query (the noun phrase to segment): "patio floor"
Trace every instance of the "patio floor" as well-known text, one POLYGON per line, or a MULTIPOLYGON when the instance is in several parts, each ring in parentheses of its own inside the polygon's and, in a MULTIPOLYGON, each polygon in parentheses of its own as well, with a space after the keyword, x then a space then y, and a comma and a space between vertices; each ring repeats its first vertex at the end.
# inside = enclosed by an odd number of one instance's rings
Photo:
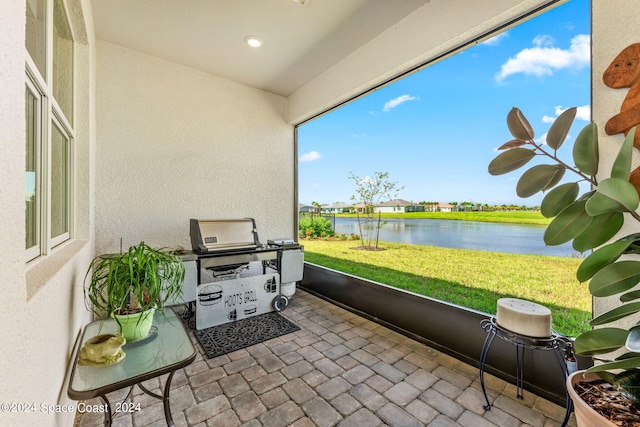
MULTIPOLYGON (((298 289, 289 306, 282 314, 300 327, 300 331, 209 360, 196 340, 192 337, 199 351, 196 361, 174 375, 171 391, 171 409, 176 426, 214 427, 341 426, 456 426, 545 427, 560 426, 565 409, 526 391, 523 401, 515 398, 515 386, 490 375, 484 375, 493 408, 485 412, 477 367, 469 365, 298 289)), ((113 426, 164 426, 164 414, 161 402, 144 394, 136 387, 133 392, 133 402, 140 402, 141 411, 130 414, 117 414, 113 426)), ((102 414, 86 413, 76 419, 76 426, 100 426, 103 421, 102 414)), ((145 382, 146 387, 158 393, 164 376, 145 382)), ((118 402, 127 395, 126 390, 108 395, 111 402, 118 402)), ((569 426, 576 427, 573 414, 569 426)), ((90 404, 102 403, 97 399, 90 404)))

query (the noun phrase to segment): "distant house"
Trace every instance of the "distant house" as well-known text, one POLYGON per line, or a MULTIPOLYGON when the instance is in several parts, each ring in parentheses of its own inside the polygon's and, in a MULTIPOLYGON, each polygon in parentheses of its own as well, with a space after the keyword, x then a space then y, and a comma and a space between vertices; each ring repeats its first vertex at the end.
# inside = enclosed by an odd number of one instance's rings
POLYGON ((363 203, 358 203, 353 205, 353 209, 358 213, 365 213, 366 209, 366 205, 363 203))
POLYGON ((415 212, 424 212, 424 206, 417 204, 401 199, 395 199, 387 202, 381 203, 374 207, 374 212, 396 213, 415 212))
POLYGON ((319 208, 316 206, 309 205, 299 204, 299 213, 311 213, 315 214, 316 213, 320 213, 320 208, 319 208))
POLYGON ((438 203, 437 208, 438 211, 443 212, 452 212, 457 210, 456 207, 456 206, 446 203, 438 203))
POLYGON ((425 212, 438 212, 439 208, 439 203, 437 202, 423 202, 422 204, 425 212))
POLYGON ((329 205, 323 205, 322 208, 322 212, 325 213, 330 213, 334 214, 339 213, 347 213, 351 211, 352 207, 351 205, 344 203, 340 202, 329 205))

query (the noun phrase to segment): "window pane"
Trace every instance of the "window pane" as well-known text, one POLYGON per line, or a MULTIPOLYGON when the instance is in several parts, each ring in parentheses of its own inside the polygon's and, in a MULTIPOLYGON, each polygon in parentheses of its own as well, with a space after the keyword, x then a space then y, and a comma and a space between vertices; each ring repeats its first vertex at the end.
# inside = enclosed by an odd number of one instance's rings
POLYGON ((26 207, 26 250, 39 245, 39 210, 38 208, 40 195, 38 189, 37 183, 39 177, 37 172, 38 160, 38 98, 27 87, 26 94, 26 160, 25 177, 26 187, 25 191, 26 207))
POLYGON ((54 122, 52 128, 51 155, 51 199, 50 203, 51 211, 51 238, 59 236, 65 233, 69 232, 69 159, 70 143, 69 139, 59 128, 54 122))
POLYGON ((45 18, 46 5, 44 0, 26 0, 26 48, 37 67, 41 75, 45 78, 46 45, 45 18))
POLYGON ((67 17, 62 4, 62 0, 55 0, 54 6, 53 59, 53 78, 52 87, 54 97, 65 115, 69 123, 73 123, 73 42, 67 17))

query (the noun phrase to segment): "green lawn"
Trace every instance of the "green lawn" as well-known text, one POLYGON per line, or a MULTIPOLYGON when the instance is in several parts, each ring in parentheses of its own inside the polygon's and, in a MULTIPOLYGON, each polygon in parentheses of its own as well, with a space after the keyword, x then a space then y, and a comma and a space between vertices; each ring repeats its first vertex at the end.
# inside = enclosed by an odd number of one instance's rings
MULTIPOLYGON (((381 218, 418 218, 435 219, 464 220, 482 222, 517 223, 522 224, 527 224, 548 225, 551 219, 545 218, 539 211, 493 211, 489 212, 425 212, 403 213, 396 214, 390 213, 382 213, 381 218)), ((336 216, 347 217, 355 217, 355 214, 339 214, 336 216)))
POLYGON ((553 328, 560 333, 573 336, 590 328, 588 323, 591 318, 591 298, 586 285, 579 283, 575 277, 575 272, 581 260, 573 258, 514 254, 446 248, 385 242, 381 242, 382 251, 367 251, 351 249, 360 245, 359 241, 333 241, 300 239, 305 248, 305 261, 313 263, 403 289, 495 315, 497 299, 504 297, 521 298, 539 303, 552 309, 553 328))

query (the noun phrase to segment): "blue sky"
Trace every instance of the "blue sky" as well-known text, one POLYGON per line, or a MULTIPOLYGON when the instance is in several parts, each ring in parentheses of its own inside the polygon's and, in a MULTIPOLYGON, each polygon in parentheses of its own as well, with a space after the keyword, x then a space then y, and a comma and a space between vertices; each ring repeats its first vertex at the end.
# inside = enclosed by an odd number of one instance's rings
POLYGON ((506 115, 512 107, 520 108, 533 126, 537 138, 543 138, 556 116, 567 107, 578 107, 578 114, 568 138, 560 152, 566 159, 571 159, 571 143, 590 118, 590 24, 588 0, 572 0, 501 34, 392 84, 299 127, 299 199, 302 204, 346 202, 355 194, 356 184, 349 177, 351 172, 360 177, 372 176, 377 171, 390 173, 389 179, 405 187, 397 196, 410 201, 469 202, 495 204, 539 205, 542 195, 521 199, 514 193, 517 180, 525 168, 500 177, 488 175, 487 166, 498 153, 496 148, 512 138, 507 130, 506 115))

